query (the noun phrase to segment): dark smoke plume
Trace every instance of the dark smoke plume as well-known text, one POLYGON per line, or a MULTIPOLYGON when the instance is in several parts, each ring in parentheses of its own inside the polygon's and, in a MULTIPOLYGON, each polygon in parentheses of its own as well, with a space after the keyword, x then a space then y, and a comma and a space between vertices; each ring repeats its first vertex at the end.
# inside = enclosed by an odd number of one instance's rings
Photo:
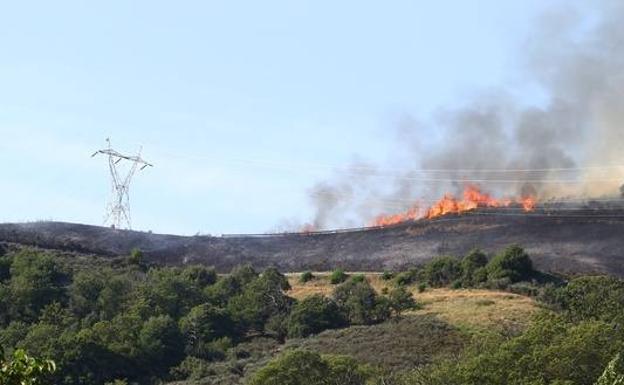
POLYGON ((321 228, 365 223, 374 213, 399 211, 420 198, 434 199, 446 192, 457 193, 464 185, 457 179, 490 180, 479 184, 494 194, 518 196, 531 193, 543 199, 568 196, 587 197, 624 195, 624 169, 616 167, 598 167, 624 164, 624 1, 609 0, 592 3, 595 15, 567 8, 544 16, 527 43, 523 70, 529 81, 536 83, 548 97, 545 104, 528 106, 512 99, 504 89, 491 90, 462 107, 440 110, 432 127, 424 127, 409 120, 398 129, 401 137, 399 148, 403 161, 396 164, 405 169, 393 180, 383 179, 387 186, 376 190, 374 186, 380 182, 373 167, 368 175, 355 177, 339 173, 331 180, 322 182, 311 188, 311 199, 316 209, 315 226, 321 228), (439 139, 425 144, 425 139, 432 130, 437 130, 439 139), (495 169, 519 170, 504 173, 495 169), (425 172, 421 170, 457 170, 425 172), (340 219, 349 217, 348 223, 340 219))

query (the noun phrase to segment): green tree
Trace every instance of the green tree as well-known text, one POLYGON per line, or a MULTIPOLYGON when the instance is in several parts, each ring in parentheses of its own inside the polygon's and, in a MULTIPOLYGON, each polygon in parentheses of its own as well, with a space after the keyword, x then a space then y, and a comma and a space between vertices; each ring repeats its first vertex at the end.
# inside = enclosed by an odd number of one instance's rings
POLYGON ((406 288, 401 286, 393 289, 388 295, 389 305, 393 312, 399 317, 403 311, 414 309, 419 307, 418 305, 413 297, 413 295, 405 289, 406 288))
POLYGON ((358 365, 354 359, 346 356, 322 356, 314 352, 295 350, 281 355, 262 368, 251 378, 250 385, 364 385, 371 376, 373 371, 364 366, 358 365))
POLYGON ((328 385, 327 378, 329 374, 329 366, 321 357, 318 353, 296 350, 282 355, 270 362, 264 367, 259 370, 249 381, 249 385, 328 385))
POLYGON ((388 317, 389 309, 388 302, 378 297, 375 291, 367 281, 348 280, 348 281, 340 285, 334 290, 333 297, 339 307, 344 313, 351 324, 370 324, 384 320, 388 317))
POLYGON ((487 265, 488 279, 508 279, 512 282, 516 282, 529 279, 533 276, 534 272, 531 259, 527 253, 520 246, 512 245, 506 249, 501 253, 497 254, 487 265))
POLYGON ((479 249, 474 249, 461 260, 462 276, 462 282, 464 287, 470 287, 486 280, 487 277, 482 274, 487 270, 484 269, 488 262, 487 256, 479 249))
POLYGON ((65 287, 68 282, 68 277, 57 264, 52 256, 29 250, 25 250, 15 255, 11 267, 11 277, 9 287, 12 312, 18 319, 31 320, 36 319, 41 309, 51 302, 66 303, 66 292, 65 287))
POLYGON ((315 334, 328 329, 338 328, 346 325, 347 321, 342 314, 338 306, 334 301, 319 294, 315 294, 306 298, 294 305, 288 319, 287 329, 289 337, 306 337, 312 334, 315 334))
POLYGON ((425 265, 421 272, 422 280, 426 282, 433 287, 438 287, 445 286, 456 280, 461 278, 462 274, 462 268, 460 263, 457 258, 449 256, 441 256, 433 259, 425 265))
POLYGON ((264 331, 264 326, 269 318, 282 314, 283 315, 287 314, 294 301, 293 299, 285 295, 284 291, 291 288, 285 276, 272 267, 264 271, 261 275, 246 285, 241 294, 232 298, 229 302, 227 307, 236 322, 240 323, 244 328, 259 331, 264 331))
POLYGON ((180 329, 183 334, 187 353, 200 358, 208 358, 212 357, 213 349, 209 342, 224 337, 229 337, 235 339, 237 336, 236 326, 227 312, 223 309, 215 307, 209 304, 203 304, 192 308, 190 312, 179 321, 180 329))
POLYGON ((15 350, 10 360, 4 359, 4 353, 0 347, 0 385, 28 385, 45 384, 47 379, 56 369, 55 363, 50 360, 41 360, 27 355, 25 351, 20 349, 15 350))
POLYGON ((170 316, 166 315, 150 317, 142 326, 137 339, 140 351, 138 356, 141 361, 154 372, 161 374, 167 373, 169 367, 176 364, 182 360, 184 348, 183 340, 175 322, 170 316))

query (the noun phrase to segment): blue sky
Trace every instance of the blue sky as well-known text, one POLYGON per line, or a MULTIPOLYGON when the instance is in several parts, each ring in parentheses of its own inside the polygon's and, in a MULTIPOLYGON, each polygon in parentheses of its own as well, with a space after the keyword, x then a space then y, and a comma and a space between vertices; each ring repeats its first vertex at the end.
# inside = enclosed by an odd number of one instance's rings
POLYGON ((539 0, 348 1, 105 1, 17 1, 0 4, 0 170, 3 177, 0 192, 0 221, 56 220, 102 224, 109 184, 105 160, 89 157, 94 150, 103 147, 107 136, 120 151, 133 152, 142 144, 144 157, 156 166, 138 174, 131 189, 133 224, 136 229, 185 234, 206 233, 259 232, 269 230, 285 219, 304 222, 312 215, 306 191, 332 170, 308 165, 345 165, 357 158, 384 164, 397 141, 396 125, 405 115, 425 118, 438 107, 458 103, 481 89, 506 83, 522 96, 533 93, 518 70, 523 45, 537 16, 559 2, 539 0))

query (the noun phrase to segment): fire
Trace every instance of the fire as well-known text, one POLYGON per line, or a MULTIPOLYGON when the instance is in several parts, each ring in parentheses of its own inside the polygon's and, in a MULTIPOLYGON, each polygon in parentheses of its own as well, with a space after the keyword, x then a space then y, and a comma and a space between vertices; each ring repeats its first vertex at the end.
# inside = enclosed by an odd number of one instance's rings
POLYGON ((436 202, 423 213, 420 212, 417 205, 413 206, 404 213, 389 215, 380 215, 371 223, 375 226, 386 226, 417 219, 424 218, 431 219, 450 214, 460 214, 480 208, 489 208, 508 207, 514 204, 521 205, 525 212, 529 212, 534 210, 537 203, 536 198, 531 196, 523 197, 515 199, 506 198, 498 199, 494 198, 489 194, 482 192, 478 185, 467 185, 464 191, 462 199, 457 199, 451 194, 445 194, 443 198, 436 202))

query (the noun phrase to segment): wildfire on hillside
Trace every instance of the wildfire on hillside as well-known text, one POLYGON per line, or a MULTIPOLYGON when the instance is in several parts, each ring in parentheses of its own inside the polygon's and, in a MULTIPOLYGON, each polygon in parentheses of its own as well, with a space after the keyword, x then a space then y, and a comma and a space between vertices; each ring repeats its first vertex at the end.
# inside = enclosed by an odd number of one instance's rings
POLYGON ((387 226, 411 220, 421 219, 422 218, 431 219, 450 214, 460 214, 480 208, 489 208, 508 207, 514 204, 520 205, 526 213, 534 210, 538 200, 533 196, 527 196, 513 199, 509 198, 496 199, 489 194, 482 192, 479 186, 473 185, 468 185, 464 190, 462 199, 459 199, 448 193, 442 198, 422 212, 419 205, 415 205, 411 207, 406 211, 402 213, 387 215, 381 215, 375 218, 372 225, 377 226, 387 226))

